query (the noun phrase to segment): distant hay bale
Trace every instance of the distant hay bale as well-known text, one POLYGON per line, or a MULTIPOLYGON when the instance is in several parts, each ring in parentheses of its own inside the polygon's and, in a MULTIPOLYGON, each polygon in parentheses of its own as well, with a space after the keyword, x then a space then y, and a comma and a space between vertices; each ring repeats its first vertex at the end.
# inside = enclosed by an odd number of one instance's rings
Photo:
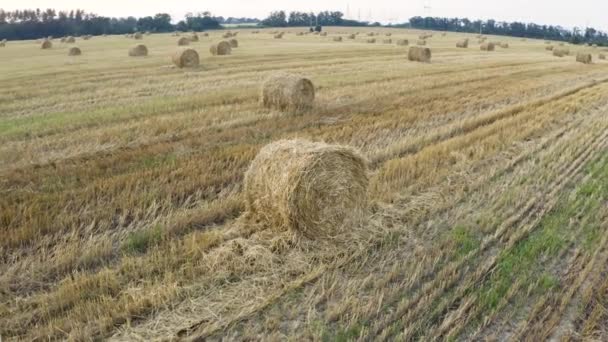
POLYGON ((7 44, 3 41, 0 41, 0 47, 5 47, 6 45, 7 44))
POLYGON ((132 37, 137 40, 139 40, 143 39, 143 36, 141 32, 138 32, 134 33, 132 37))
POLYGON ((264 107, 285 110, 296 111, 309 109, 313 106, 315 95, 315 91, 313 83, 309 79, 293 74, 280 73, 269 76, 262 85, 261 94, 261 103, 264 107))
POLYGON ((384 39, 383 42, 385 44, 392 44, 392 39, 384 39))
POLYGON ((392 36, 392 33, 388 32, 390 33, 385 33, 385 36, 389 37, 392 36))
POLYGON ((230 55, 232 50, 231 44, 227 41, 221 41, 221 42, 214 44, 211 45, 210 50, 211 54, 215 56, 228 55, 230 55))
POLYGON ((192 34, 189 39, 192 42, 198 42, 199 40, 199 36, 195 33, 196 34, 192 34))
POLYGON ((431 61, 431 51, 429 48, 417 46, 413 46, 409 48, 408 56, 408 60, 413 61, 428 63, 431 61))
POLYGON ((351 34, 347 36, 347 38, 352 40, 356 38, 356 35, 355 34, 351 34))
POLYGON ((341 233, 350 231, 354 222, 366 213, 368 204, 367 193, 368 182, 367 163, 361 155, 349 147, 298 140, 281 140, 264 146, 251 164, 245 175, 244 191, 248 217, 268 225, 278 231, 290 231, 312 239, 335 237, 341 233))
POLYGON ((232 37, 232 33, 230 32, 228 32, 224 34, 221 36, 225 39, 230 38, 232 37))
POLYGON ((469 41, 468 39, 464 39, 459 41, 458 41, 456 45, 457 48, 468 48, 469 41))
POLYGON ((367 36, 373 37, 374 35, 374 33, 373 32, 369 32, 368 34, 367 32, 367 36))
POLYGON ((146 46, 142 44, 138 44, 129 49, 129 56, 134 57, 138 57, 147 56, 148 54, 148 50, 146 46))
POLYGON ((559 46, 564 46, 564 44, 565 43, 561 42, 560 41, 559 46))
POLYGON ((409 45, 409 41, 406 39, 400 39, 396 41, 396 45, 401 46, 407 46, 409 45))
POLYGON ((201 34, 203 35, 201 36, 205 37, 209 37, 209 34, 205 32, 201 34))
POLYGON ((304 36, 304 32, 298 32, 297 31, 296 36, 304 36))
POLYGON ((180 36, 180 32, 176 31, 174 32, 173 32, 172 36, 177 36, 175 37, 180 36))
POLYGON ((60 43, 65 43, 66 42, 66 38, 64 37, 63 36, 60 40, 60 43))
POLYGON ((602 53, 600 53, 598 57, 599 57, 600 60, 606 60, 606 55, 602 53))
POLYGON ((83 40, 90 40, 92 36, 90 35, 85 35, 84 37, 83 35, 83 40))
POLYGON ((234 39, 230 39, 229 41, 231 48, 238 48, 239 45, 238 40, 233 38, 234 39))
POLYGON ((554 48, 553 51, 553 55, 557 57, 563 57, 570 54, 569 49, 565 48, 554 48))
POLYGON ((190 39, 189 39, 186 37, 182 37, 178 39, 177 45, 180 46, 186 46, 190 44, 190 39))
POLYGON ((81 49, 77 47, 71 47, 68 51, 68 55, 71 56, 80 56, 82 53, 81 49))
POLYGON ((592 62, 592 55, 588 53, 578 53, 576 57, 576 61, 582 63, 587 64, 591 64, 592 62))
POLYGON ((376 43, 376 39, 374 38, 369 38, 371 39, 367 39, 367 43, 373 44, 376 43))
POLYGON ((546 41, 543 43, 547 44, 551 44, 551 42, 550 41, 546 41))
POLYGON ((448 36, 446 35, 448 34, 444 32, 443 34, 442 32, 442 37, 448 36))
POLYGON ((494 43, 490 42, 485 42, 481 44, 480 49, 483 51, 493 51, 495 50, 495 46, 494 43))
POLYGON ((340 36, 336 36, 338 37, 333 37, 333 41, 336 42, 342 42, 342 37, 340 36))
POLYGON ((418 40, 417 43, 417 45, 421 46, 425 46, 426 45, 426 41, 424 40, 418 40))
POLYGON ((546 50, 551 51, 554 49, 553 45, 549 45, 545 47, 546 50))
POLYGON ((75 39, 73 36, 68 36, 65 40, 66 43, 75 43, 76 40, 75 39))
POLYGON ((183 48, 175 52, 172 57, 173 62, 177 67, 182 68, 194 68, 199 66, 200 62, 198 53, 194 49, 190 48, 183 48))
POLYGON ((274 39, 282 39, 284 34, 285 33, 280 32, 282 33, 278 33, 274 35, 274 39))
POLYGON ((509 44, 507 43, 501 43, 500 46, 501 48, 505 49, 509 48, 509 44))
POLYGON ((41 49, 51 49, 52 47, 52 42, 49 40, 43 40, 41 44, 41 49))
POLYGON ((326 36, 329 34, 326 32, 322 32, 321 31, 320 36, 326 36))

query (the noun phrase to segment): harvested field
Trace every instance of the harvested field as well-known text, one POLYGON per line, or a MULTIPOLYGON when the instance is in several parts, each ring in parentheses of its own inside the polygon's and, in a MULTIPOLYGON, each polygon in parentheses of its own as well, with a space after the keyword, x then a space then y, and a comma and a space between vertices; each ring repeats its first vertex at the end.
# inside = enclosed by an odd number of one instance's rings
MULTIPOLYGON (((287 29, 281 40, 266 30, 236 29, 240 47, 221 57, 209 54, 209 43, 221 41, 225 31, 209 31, 209 37, 191 46, 200 56, 199 68, 170 67, 177 40, 171 33, 146 35, 147 58, 129 58, 126 52, 138 42, 117 35, 77 41, 83 55, 69 58, 70 45, 57 43, 45 51, 32 41, 12 41, 1 51, 0 66, 0 334, 4 340, 272 340, 533 340, 560 339, 606 340, 608 270, 608 63, 599 60, 584 66, 574 56, 592 52, 593 48, 569 44, 570 56, 555 59, 542 40, 487 36, 510 45, 490 53, 474 48, 457 48, 457 42, 477 35, 382 28, 372 29, 380 35, 416 42, 421 34, 431 34, 432 63, 408 62, 408 49, 390 44, 366 44, 369 28, 323 28, 328 38, 287 29), (274 142, 312 141, 310 151, 343 145, 361 166, 366 161, 367 217, 352 228, 358 233, 344 239, 314 238, 276 227, 253 214, 244 188, 245 174, 262 149, 274 142), (314 109, 295 116, 260 104, 260 86, 273 73, 304 75, 314 83, 314 109), (361 31, 360 38, 336 44, 331 37, 350 35, 361 31)), ((309 192, 323 201, 302 200, 297 209, 331 201, 350 183, 330 171, 340 160, 315 168, 336 190, 325 197, 319 184, 309 192)), ((306 164, 288 164, 290 172, 318 166, 304 153, 306 164)), ((255 177, 280 177, 286 172, 265 171, 261 163, 255 177)), ((276 185, 269 178, 256 191, 276 185)))

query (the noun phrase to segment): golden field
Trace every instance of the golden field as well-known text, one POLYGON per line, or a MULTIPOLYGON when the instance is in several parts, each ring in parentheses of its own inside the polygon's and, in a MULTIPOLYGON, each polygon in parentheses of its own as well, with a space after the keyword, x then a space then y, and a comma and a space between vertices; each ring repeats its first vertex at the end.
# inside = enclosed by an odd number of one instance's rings
POLYGON ((596 59, 602 48, 570 46, 570 56, 559 58, 546 51, 544 41, 490 36, 488 40, 509 43, 509 48, 481 51, 475 35, 436 32, 427 42, 433 53, 431 63, 407 62, 408 47, 393 44, 405 37, 413 46, 422 32, 413 30, 330 28, 328 37, 294 34, 301 30, 289 29, 282 39, 274 39, 271 30, 237 30, 239 45, 230 56, 211 56, 208 46, 222 38, 219 31, 190 44, 200 54, 201 68, 174 69, 169 56, 176 50, 178 37, 157 33, 136 41, 119 35, 77 41, 83 56, 67 56, 70 45, 54 41, 53 49, 43 50, 33 41, 8 42, 0 51, 0 336, 6 340, 220 340, 472 340, 608 339, 608 203, 608 62, 596 59), (311 240, 259 226, 244 219, 243 174, 260 149, 272 141, 297 138, 353 146, 368 159, 370 211, 358 237, 344 241, 311 240), (259 105, 260 86, 267 76, 280 70, 306 75, 316 86, 315 108, 298 116, 267 109, 259 105), (127 57, 128 48, 140 42, 150 49, 147 57, 127 57), (593 53, 594 64, 576 63, 575 56, 577 51, 593 53), (457 40, 470 37, 468 49, 456 49, 457 40), (368 31, 380 33, 375 44, 366 43, 368 31), (392 44, 382 43, 390 31, 392 44), (361 32, 353 41, 346 34, 361 32))

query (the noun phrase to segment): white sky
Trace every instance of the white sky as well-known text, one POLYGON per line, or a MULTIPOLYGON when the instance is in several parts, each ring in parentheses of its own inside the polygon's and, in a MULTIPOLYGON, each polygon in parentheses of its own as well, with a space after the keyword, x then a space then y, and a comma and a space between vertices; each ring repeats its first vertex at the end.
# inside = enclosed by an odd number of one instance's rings
POLYGON ((81 9, 101 15, 118 17, 131 15, 138 17, 164 12, 171 14, 175 22, 179 20, 188 12, 200 12, 208 9, 215 15, 239 17, 254 17, 263 18, 272 10, 294 10, 305 11, 338 10, 346 13, 349 7, 350 18, 355 19, 367 20, 386 22, 404 22, 412 16, 465 17, 472 19, 495 19, 501 21, 518 21, 557 25, 569 28, 576 26, 581 27, 591 26, 608 32, 608 0, 431 0, 309 0, 305 1, 287 0, 183 0, 175 1, 155 0, 0 0, 0 8, 7 10, 29 8, 81 9), (424 7, 430 3, 430 10, 424 7))

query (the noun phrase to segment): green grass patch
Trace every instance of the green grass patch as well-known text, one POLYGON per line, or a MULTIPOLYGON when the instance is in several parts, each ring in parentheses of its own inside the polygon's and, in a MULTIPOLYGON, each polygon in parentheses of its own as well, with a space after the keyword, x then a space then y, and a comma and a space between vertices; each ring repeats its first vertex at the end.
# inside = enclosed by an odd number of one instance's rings
POLYGON ((123 251, 128 254, 134 254, 143 253, 147 251, 150 247, 158 244, 162 240, 163 232, 161 225, 157 225, 152 228, 147 230, 132 232, 122 244, 121 246, 123 251))

